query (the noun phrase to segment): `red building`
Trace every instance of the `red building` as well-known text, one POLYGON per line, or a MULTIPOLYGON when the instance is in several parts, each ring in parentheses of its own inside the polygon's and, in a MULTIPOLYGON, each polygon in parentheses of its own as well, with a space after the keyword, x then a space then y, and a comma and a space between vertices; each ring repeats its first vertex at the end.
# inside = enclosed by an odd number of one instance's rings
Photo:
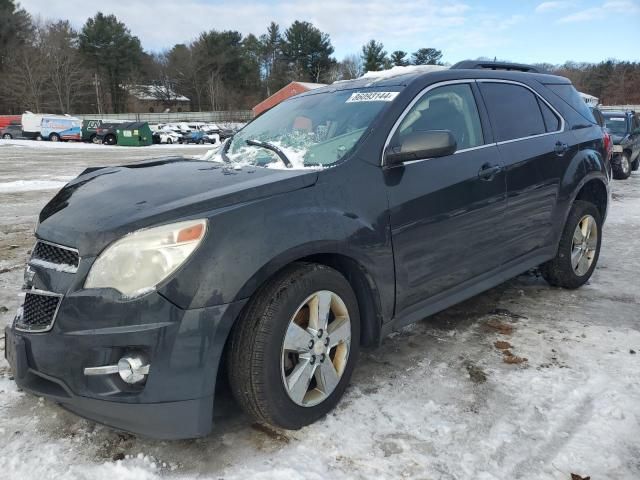
POLYGON ((269 109, 290 97, 318 88, 325 86, 325 84, 304 82, 293 81, 272 95, 255 106, 254 106, 252 110, 255 116, 256 116, 269 109))

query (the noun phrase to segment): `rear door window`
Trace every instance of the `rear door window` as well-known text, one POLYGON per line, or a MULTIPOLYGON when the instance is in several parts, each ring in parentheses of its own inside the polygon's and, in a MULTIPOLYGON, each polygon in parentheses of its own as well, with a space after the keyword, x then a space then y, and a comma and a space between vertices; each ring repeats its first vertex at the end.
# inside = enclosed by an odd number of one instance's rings
POLYGON ((536 96, 528 89, 518 85, 506 83, 480 82, 479 85, 487 107, 492 125, 498 142, 524 138, 545 133, 546 129, 544 120, 536 96))

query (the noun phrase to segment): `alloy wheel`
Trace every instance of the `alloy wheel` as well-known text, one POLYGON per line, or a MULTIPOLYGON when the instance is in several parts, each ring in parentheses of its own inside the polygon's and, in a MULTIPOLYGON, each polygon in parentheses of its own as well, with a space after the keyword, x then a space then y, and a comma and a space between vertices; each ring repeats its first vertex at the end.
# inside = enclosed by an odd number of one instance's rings
POLYGON ((299 306, 289 323, 283 342, 281 364, 282 379, 286 392, 292 401, 303 407, 311 407, 320 403, 330 396, 339 383, 347 364, 351 340, 351 324, 348 310, 343 300, 337 294, 323 289, 312 294, 299 306))
POLYGON ((571 264, 577 276, 584 276, 590 270, 595 258, 598 242, 598 227, 594 218, 590 215, 585 215, 578 223, 574 232, 572 241, 571 264))
POLYGON ((622 170, 625 175, 629 173, 630 171, 630 163, 628 157, 625 155, 624 154, 621 158, 621 166, 622 170))

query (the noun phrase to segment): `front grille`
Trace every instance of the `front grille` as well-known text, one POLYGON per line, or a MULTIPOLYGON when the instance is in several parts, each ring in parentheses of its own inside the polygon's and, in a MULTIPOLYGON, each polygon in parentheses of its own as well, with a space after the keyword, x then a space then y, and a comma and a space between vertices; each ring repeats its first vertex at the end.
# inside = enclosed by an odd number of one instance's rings
POLYGON ((19 330, 23 330, 33 332, 38 332, 47 331, 52 327, 59 304, 61 300, 61 296, 56 294, 27 292, 21 310, 15 320, 15 327, 19 330))
POLYGON ((34 248, 30 262, 33 264, 68 272, 72 273, 76 271, 79 263, 79 256, 76 250, 42 241, 38 241, 34 248))

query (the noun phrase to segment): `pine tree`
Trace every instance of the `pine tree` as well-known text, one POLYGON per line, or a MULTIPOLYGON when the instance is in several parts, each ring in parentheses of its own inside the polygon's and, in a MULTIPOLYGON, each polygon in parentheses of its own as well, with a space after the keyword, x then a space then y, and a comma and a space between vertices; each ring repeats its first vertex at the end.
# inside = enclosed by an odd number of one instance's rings
POLYGON ((140 67, 143 51, 139 39, 131 34, 129 29, 113 15, 104 15, 99 11, 93 18, 89 18, 83 27, 79 37, 79 47, 82 54, 93 67, 104 83, 110 96, 111 109, 115 112, 120 112, 124 110, 126 102, 126 92, 123 88, 140 67))
POLYGON ((412 54, 413 60, 413 65, 440 65, 442 57, 442 52, 434 48, 422 48, 412 54))
POLYGON ((382 43, 379 43, 372 39, 362 47, 362 57, 364 65, 363 67, 365 71, 379 71, 385 67, 385 62, 388 61, 386 52, 382 43))
POLYGON ((395 50, 391 55, 390 60, 393 66, 405 66, 409 65, 409 60, 406 59, 407 55, 408 55, 407 52, 400 50, 395 50))

